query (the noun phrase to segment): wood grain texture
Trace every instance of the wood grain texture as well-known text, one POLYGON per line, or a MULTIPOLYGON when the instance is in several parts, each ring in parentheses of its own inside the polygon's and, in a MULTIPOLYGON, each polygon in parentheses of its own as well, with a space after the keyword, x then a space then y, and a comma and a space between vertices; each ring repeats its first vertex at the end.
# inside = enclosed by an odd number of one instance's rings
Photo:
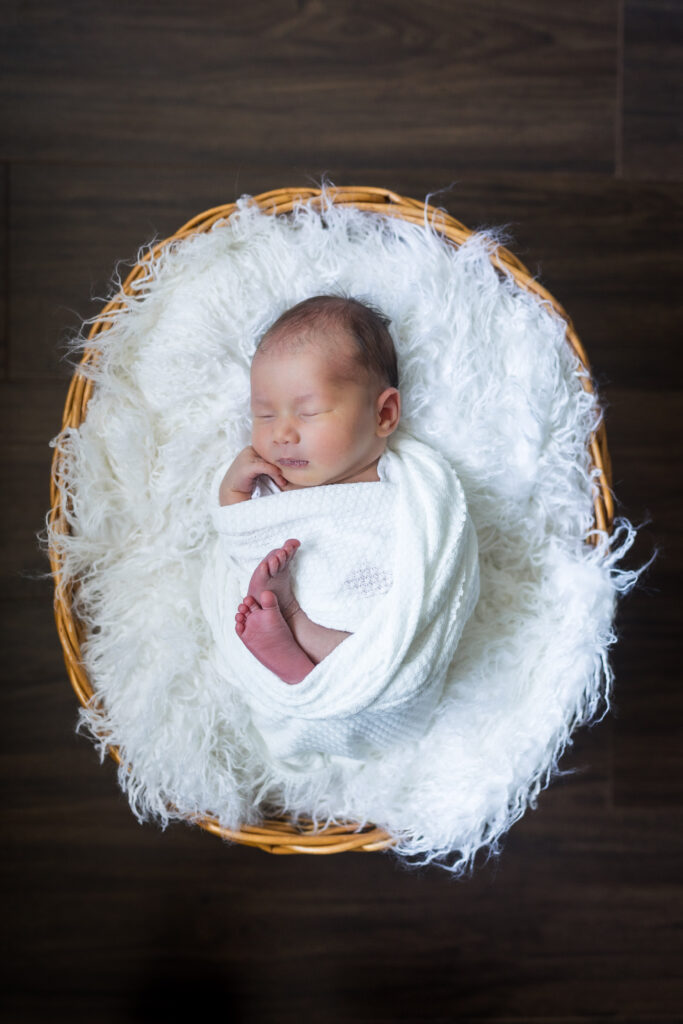
POLYGON ((681 186, 679 90, 680 6, 666 0, 581 2, 558 9, 538 0, 355 3, 320 0, 198 4, 13 0, 2 8, 0 47, 5 201, 0 216, 0 259, 7 284, 7 347, 0 393, 5 488, 0 563, 3 650, 0 721, 3 792, 3 1021, 148 1022, 202 1011, 247 1024, 420 1022, 669 1024, 682 1020, 680 869, 683 841, 678 580, 681 576, 681 186), (578 736, 560 764, 564 772, 506 837, 501 857, 481 864, 471 879, 455 884, 440 870, 405 871, 389 853, 278 857, 223 843, 193 827, 139 825, 117 787, 115 766, 73 731, 78 717, 52 618, 52 594, 35 538, 46 512, 51 438, 57 432, 70 371, 63 345, 82 319, 96 313, 117 259, 133 261, 139 245, 165 236, 207 207, 280 186, 318 184, 325 172, 334 183, 383 186, 439 204, 470 227, 508 225, 509 246, 567 308, 590 358, 604 400, 618 512, 643 524, 627 564, 636 567, 660 550, 644 581, 618 608, 613 713, 578 736))
POLYGON ((683 8, 678 0, 624 0, 623 122, 623 147, 622 174, 633 179, 682 180, 683 170, 683 8))
POLYGON ((0 167, 0 377, 4 379, 8 372, 9 347, 8 340, 8 321, 9 313, 8 296, 10 267, 9 262, 9 248, 7 236, 7 214, 9 206, 9 175, 7 165, 3 164, 0 167))
POLYGON ((613 171, 616 104, 616 0, 597 0, 560 7, 537 0, 414 3, 396 2, 256 0, 250 4, 170 1, 161 7, 150 3, 70 2, 65 9, 46 0, 12 1, 1 57, 7 70, 4 103, 7 128, 1 152, 6 159, 52 161, 139 163, 295 160, 308 165, 344 162, 354 155, 396 166, 421 164, 426 150, 431 160, 449 160, 454 168, 565 169, 604 172, 613 171))

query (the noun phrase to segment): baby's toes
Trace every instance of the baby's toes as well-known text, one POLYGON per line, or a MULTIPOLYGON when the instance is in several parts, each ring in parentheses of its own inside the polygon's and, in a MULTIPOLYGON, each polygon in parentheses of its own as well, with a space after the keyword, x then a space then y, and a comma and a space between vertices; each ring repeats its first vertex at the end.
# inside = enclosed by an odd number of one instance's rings
POLYGON ((280 549, 267 557, 267 561, 270 573, 273 576, 279 572, 282 566, 283 562, 280 555, 280 549))
POLYGON ((294 551, 287 548, 283 546, 277 553, 280 565, 280 569, 283 569, 288 563, 293 555, 294 551))
POLYGON ((282 550, 284 557, 283 565, 287 565, 291 560, 299 545, 299 542, 290 541, 286 541, 281 550, 282 550))

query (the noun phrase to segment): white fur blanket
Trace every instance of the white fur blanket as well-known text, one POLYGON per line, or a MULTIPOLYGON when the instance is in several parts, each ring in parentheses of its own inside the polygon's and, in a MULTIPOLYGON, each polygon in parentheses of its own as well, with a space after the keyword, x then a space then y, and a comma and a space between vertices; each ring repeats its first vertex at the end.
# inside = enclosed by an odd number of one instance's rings
POLYGON ((288 218, 266 215, 243 196, 230 220, 162 249, 97 341, 102 356, 92 371, 94 389, 83 425, 60 432, 62 506, 68 509, 70 533, 49 538, 62 559, 63 582, 78 581, 74 604, 88 637, 82 655, 96 698, 80 715, 104 755, 110 742, 121 752, 120 782, 139 818, 188 818, 210 813, 231 830, 276 812, 311 817, 322 827, 335 821, 374 822, 395 837, 394 853, 409 863, 431 862, 460 873, 483 846, 491 850, 548 783, 575 728, 607 709, 612 678, 608 658, 616 596, 633 585, 636 576, 618 567, 636 532, 625 519, 594 547, 584 540, 592 524, 595 480, 586 448, 601 415, 596 395, 585 391, 561 318, 490 263, 500 235, 481 231, 456 250, 431 228, 323 202, 320 213, 302 201, 288 218), (403 428, 441 453, 458 472, 478 538, 481 596, 463 631, 438 709, 424 736, 361 761, 327 761, 316 771, 284 774, 265 758, 254 740, 250 707, 237 687, 228 686, 212 664, 213 637, 199 603, 200 581, 215 538, 206 498, 217 465, 250 442, 249 367, 259 336, 285 308, 309 296, 336 289, 374 303, 389 316, 398 356, 403 428))
POLYGON ((218 491, 226 466, 215 475, 211 493, 211 515, 218 534, 217 550, 208 560, 200 597, 216 642, 217 667, 228 683, 237 686, 251 707, 255 725, 271 757, 298 771, 321 766, 323 755, 361 759, 398 744, 405 744, 423 734, 438 700, 464 626, 479 596, 477 542, 459 479, 445 458, 425 443, 397 431, 377 466, 380 481, 320 486, 295 490, 223 507, 218 504, 218 491), (353 632, 297 685, 287 685, 257 660, 235 633, 234 613, 257 562, 292 535, 302 542, 292 561, 292 579, 297 599, 310 618, 324 626, 353 632), (235 596, 234 579, 239 579, 242 595, 235 596), (385 593, 373 593, 375 580, 385 593))

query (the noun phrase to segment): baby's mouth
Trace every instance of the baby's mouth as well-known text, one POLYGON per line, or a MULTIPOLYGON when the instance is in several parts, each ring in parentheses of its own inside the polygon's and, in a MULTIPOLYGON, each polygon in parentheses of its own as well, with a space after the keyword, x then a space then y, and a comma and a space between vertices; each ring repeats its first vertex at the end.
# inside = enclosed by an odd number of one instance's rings
POLYGON ((280 465, 291 468, 302 467, 308 464, 308 460, 292 459, 279 459, 278 462, 280 465))

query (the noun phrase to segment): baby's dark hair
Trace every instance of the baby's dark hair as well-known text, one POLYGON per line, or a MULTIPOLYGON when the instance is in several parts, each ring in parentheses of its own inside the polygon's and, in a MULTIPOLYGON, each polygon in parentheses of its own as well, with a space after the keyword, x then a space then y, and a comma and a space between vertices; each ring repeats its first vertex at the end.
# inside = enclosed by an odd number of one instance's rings
POLYGON ((366 369, 369 376, 377 378, 386 386, 399 388, 397 359, 394 344, 388 326, 391 321, 375 307, 351 297, 340 295, 321 294, 309 298, 289 308, 269 327, 260 340, 257 350, 267 351, 271 345, 282 340, 286 344, 290 332, 301 331, 314 325, 321 326, 340 327, 354 339, 357 349, 355 362, 366 369))

